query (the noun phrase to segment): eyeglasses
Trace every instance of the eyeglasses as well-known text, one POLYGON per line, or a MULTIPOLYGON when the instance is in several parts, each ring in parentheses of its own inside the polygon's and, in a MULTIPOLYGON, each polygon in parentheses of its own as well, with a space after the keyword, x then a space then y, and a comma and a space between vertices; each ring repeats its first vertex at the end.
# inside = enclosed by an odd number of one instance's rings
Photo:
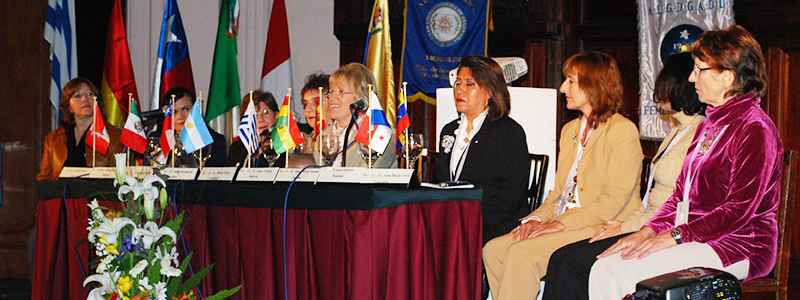
POLYGON ((712 69, 715 69, 710 67, 706 68, 699 68, 695 66, 693 70, 696 76, 699 76, 701 72, 712 69))
POLYGON ((90 91, 83 94, 77 93, 76 93, 71 96, 71 99, 79 100, 83 98, 85 96, 88 98, 86 99, 91 99, 91 98, 96 95, 92 92, 90 91))
POLYGON ((329 90, 325 91, 326 95, 326 97, 330 98, 333 94, 334 95, 338 97, 341 97, 346 94, 354 94, 351 92, 347 92, 343 90, 339 89, 327 89, 329 90))
POLYGON ((268 109, 264 109, 262 110, 256 111, 257 116, 268 116, 270 112, 268 109))

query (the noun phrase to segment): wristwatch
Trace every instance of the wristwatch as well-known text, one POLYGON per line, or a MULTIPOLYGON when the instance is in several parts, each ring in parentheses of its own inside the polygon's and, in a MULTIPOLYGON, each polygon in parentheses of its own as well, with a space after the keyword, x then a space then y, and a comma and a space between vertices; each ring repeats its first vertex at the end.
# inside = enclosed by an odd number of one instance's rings
POLYGON ((679 228, 676 227, 670 231, 670 233, 672 237, 679 245, 682 244, 681 236, 682 232, 679 228))

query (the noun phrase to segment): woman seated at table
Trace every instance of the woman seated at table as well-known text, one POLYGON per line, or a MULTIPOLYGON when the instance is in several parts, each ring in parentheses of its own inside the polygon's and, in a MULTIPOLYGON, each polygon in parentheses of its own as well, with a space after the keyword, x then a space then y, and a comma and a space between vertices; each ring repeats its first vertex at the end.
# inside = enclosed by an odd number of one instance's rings
MULTIPOLYGON (((367 167, 369 161, 365 158, 369 154, 362 154, 362 150, 367 148, 359 142, 353 142, 357 131, 356 126, 352 126, 347 134, 348 127, 353 117, 350 106, 358 99, 363 99, 368 102, 368 84, 372 85, 373 91, 377 90, 376 82, 372 72, 363 65, 358 63, 351 63, 341 67, 331 74, 329 79, 330 87, 328 91, 328 110, 329 116, 333 122, 323 131, 323 135, 333 134, 339 137, 339 148, 342 149, 346 147, 346 151, 336 157, 331 166, 336 167, 367 167), (344 145, 345 135, 349 136, 347 140, 348 146, 344 145)), ((377 159, 372 161, 374 168, 397 168, 397 157, 394 149, 395 131, 392 126, 388 143, 382 153, 377 159)), ((356 112, 357 116, 356 123, 360 126, 365 114, 364 112, 356 112)), ((368 153, 365 149, 363 152, 368 153)))
MULTIPOLYGON (((278 106, 274 97, 270 92, 264 92, 260 90, 254 90, 252 93, 256 115, 257 131, 259 132, 259 148, 258 152, 251 155, 254 167, 269 167, 268 160, 261 155, 267 153, 273 149, 268 149, 271 136, 271 131, 275 124, 278 112, 278 106)), ((242 141, 237 136, 230 147, 226 163, 227 166, 243 165, 248 155, 248 151, 242 141)), ((251 100, 251 94, 249 93, 243 97, 239 107, 242 117, 243 117, 251 100)))
MULTIPOLYGON (((318 104, 327 111, 326 104, 328 101, 325 91, 329 90, 329 79, 330 75, 322 73, 316 73, 308 76, 302 90, 302 102, 304 113, 307 122, 304 130, 301 126, 303 134, 304 141, 303 153, 310 154, 313 152, 313 142, 316 136, 315 131, 319 128, 324 128, 326 120, 318 120, 317 115, 317 110, 318 104), (319 87, 322 87, 322 93, 320 93, 319 87), (323 103, 318 103, 321 97, 323 103)), ((323 118, 328 114, 323 111, 323 118)))
POLYGON ((439 155, 433 181, 467 181, 481 186, 483 190, 482 203, 483 227, 483 243, 509 231, 517 225, 519 219, 528 213, 527 191, 530 168, 530 158, 528 153, 525 132, 519 124, 508 116, 510 112, 510 97, 504 78, 503 71, 492 58, 475 55, 461 58, 453 91, 459 118, 445 125, 442 130, 439 148, 439 155))
POLYGON ((641 167, 643 156, 636 125, 618 113, 623 93, 617 63, 608 55, 596 52, 576 54, 565 62, 563 68, 566 79, 559 90, 566 95, 567 109, 580 111, 580 117, 566 124, 561 130, 560 147, 554 189, 550 191, 543 205, 522 220, 520 224, 509 233, 489 241, 484 248, 483 255, 487 276, 494 299, 534 299, 539 291, 540 279, 545 275, 549 258, 554 251, 565 245, 588 238, 602 228, 605 222, 628 216, 641 206, 638 192, 641 167))
POLYGON ((96 102, 102 112, 103 102, 100 98, 100 92, 91 81, 83 77, 76 77, 65 84, 62 90, 62 97, 59 103, 59 109, 63 118, 59 127, 45 137, 44 148, 41 163, 41 172, 36 176, 36 180, 57 180, 63 167, 89 167, 93 166, 102 167, 108 167, 116 165, 112 154, 123 152, 123 147, 120 141, 121 130, 108 123, 104 123, 109 137, 109 146, 105 155, 93 149, 92 141, 87 144, 86 140, 88 129, 92 126, 95 108, 93 102, 97 96, 96 102))
POLYGON ((693 69, 694 62, 690 53, 686 52, 667 57, 663 68, 658 75, 654 87, 654 102, 661 112, 675 125, 661 144, 650 166, 650 175, 647 182, 649 188, 643 200, 643 207, 638 208, 634 213, 625 218, 610 220, 591 238, 565 246, 555 252, 550 258, 547 270, 547 283, 542 299, 588 299, 588 275, 598 255, 618 240, 640 229, 657 211, 672 194, 685 157, 698 125, 705 117, 703 116, 706 105, 699 101, 693 84, 687 80, 693 69))
POLYGON ((702 34, 692 48, 695 65, 688 81, 694 82, 700 101, 708 104, 707 119, 700 123, 676 183, 675 191, 654 216, 637 232, 619 240, 602 254, 592 268, 589 279, 589 299, 618 299, 634 291, 636 282, 666 273, 697 266, 714 268, 729 272, 738 278, 747 280, 767 275, 772 269, 776 258, 778 230, 776 220, 776 210, 779 200, 783 155, 782 143, 772 119, 758 106, 767 81, 761 47, 748 31, 737 25, 722 30, 708 31, 702 34))
MULTIPOLYGON (((176 161, 176 166, 189 167, 199 167, 197 155, 202 154, 205 159, 204 166, 211 167, 221 167, 225 165, 227 147, 225 137, 208 127, 213 143, 191 154, 186 154, 181 143, 180 135, 196 101, 196 99, 190 90, 184 87, 175 87, 168 90, 162 99, 162 103, 170 103, 174 95, 173 113, 174 131, 177 150, 176 161)), ((165 158, 163 156, 158 159, 169 165, 170 156, 165 158)), ((160 128, 158 132, 156 136, 161 136, 160 128)))

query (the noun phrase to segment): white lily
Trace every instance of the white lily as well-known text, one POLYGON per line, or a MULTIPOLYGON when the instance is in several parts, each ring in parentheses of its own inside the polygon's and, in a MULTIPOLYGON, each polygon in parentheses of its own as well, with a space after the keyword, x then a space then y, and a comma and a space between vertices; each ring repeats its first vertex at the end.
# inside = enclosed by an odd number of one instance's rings
POLYGON ((99 207, 99 202, 95 199, 88 203, 88 207, 90 208, 91 212, 91 214, 95 220, 103 220, 105 217, 102 211, 99 207))
POLYGON ((135 227, 135 223, 131 220, 127 218, 122 217, 118 217, 111 220, 105 219, 99 226, 93 229, 89 232, 88 237, 90 242, 95 243, 96 241, 95 237, 105 235, 106 243, 113 244, 117 242, 117 236, 120 230, 125 226, 130 225, 135 227))
POLYGON ((115 187, 116 186, 125 179, 126 175, 126 154, 124 153, 118 153, 114 155, 116 166, 116 177, 117 177, 114 182, 115 187))
POLYGON ((142 259, 135 265, 131 268, 130 273, 131 276, 138 276, 141 272, 145 270, 145 269, 148 265, 148 263, 146 259, 142 259))
POLYGON ((143 243, 146 250, 150 250, 152 244, 159 239, 164 236, 170 236, 175 242, 176 238, 176 233, 171 229, 167 227, 163 227, 159 228, 155 222, 149 221, 144 224, 143 228, 138 228, 133 231, 132 235, 136 238, 141 237, 143 243))
POLYGON ((157 182, 161 184, 161 186, 166 186, 166 183, 159 177, 154 175, 150 175, 140 182, 134 178, 129 176, 125 176, 125 185, 121 186, 118 191, 118 196, 121 201, 125 201, 123 195, 133 192, 133 199, 138 199, 140 195, 145 194, 154 199, 159 198, 159 188, 152 184, 157 182))
POLYGON ((87 300, 103 300, 107 299, 102 295, 111 293, 115 291, 115 286, 114 282, 116 281, 117 274, 99 273, 101 274, 95 274, 87 277, 83 283, 84 288, 89 282, 98 282, 100 286, 90 291, 87 300))

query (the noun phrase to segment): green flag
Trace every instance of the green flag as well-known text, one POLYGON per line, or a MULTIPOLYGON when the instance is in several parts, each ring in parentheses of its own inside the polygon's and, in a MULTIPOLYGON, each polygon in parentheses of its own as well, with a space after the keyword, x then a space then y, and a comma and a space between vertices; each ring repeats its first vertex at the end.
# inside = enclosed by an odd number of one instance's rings
POLYGON ((223 0, 221 4, 217 37, 212 68, 212 72, 208 98, 208 106, 205 118, 209 121, 223 114, 239 104, 241 96, 239 79, 238 75, 236 38, 238 31, 238 21, 239 11, 238 0, 223 0))

